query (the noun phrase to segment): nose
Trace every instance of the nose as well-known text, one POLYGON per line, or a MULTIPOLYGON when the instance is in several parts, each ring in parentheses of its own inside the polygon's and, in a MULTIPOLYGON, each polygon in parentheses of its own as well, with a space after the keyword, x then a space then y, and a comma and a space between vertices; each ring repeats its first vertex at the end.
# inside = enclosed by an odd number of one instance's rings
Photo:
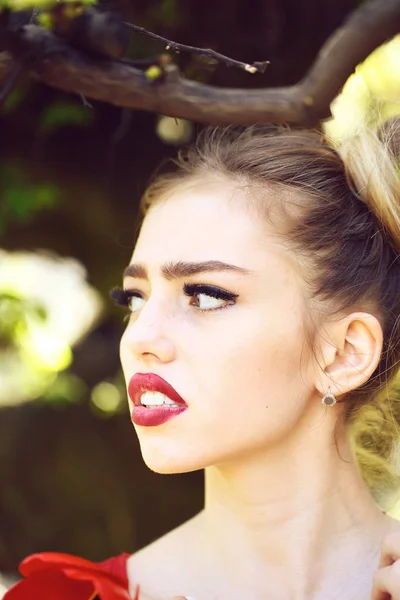
POLYGON ((129 323, 121 339, 121 358, 133 359, 144 362, 159 362, 163 363, 175 360, 176 350, 175 345, 170 332, 172 331, 172 315, 158 307, 149 299, 145 306, 141 310, 137 318, 129 323))

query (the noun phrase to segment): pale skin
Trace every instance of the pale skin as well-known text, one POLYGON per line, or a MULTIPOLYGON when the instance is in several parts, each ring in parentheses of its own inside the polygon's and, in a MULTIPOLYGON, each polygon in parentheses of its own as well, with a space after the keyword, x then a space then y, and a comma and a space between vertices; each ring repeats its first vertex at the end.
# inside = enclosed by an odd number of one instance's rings
POLYGON ((152 208, 145 220, 131 262, 146 266, 147 278, 125 277, 124 287, 142 294, 131 306, 133 311, 121 342, 121 360, 127 384, 135 373, 155 373, 167 380, 187 402, 189 409, 174 419, 156 427, 135 426, 144 460, 150 469, 163 474, 205 469, 205 508, 198 515, 128 559, 128 573, 133 592, 136 583, 140 584, 142 600, 192 597, 198 600, 366 600, 400 599, 400 524, 379 510, 358 472, 349 447, 346 429, 337 425, 344 404, 328 408, 320 402, 329 389, 339 398, 366 381, 377 367, 382 347, 382 329, 376 316, 359 310, 340 315, 319 325, 316 341, 317 354, 308 351, 305 330, 305 311, 310 310, 306 289, 293 258, 265 223, 255 219, 243 198, 233 197, 230 186, 216 184, 173 193, 168 200, 152 208), (178 262, 220 261, 243 269, 204 272, 177 279, 163 277, 161 266, 178 262), (182 292, 185 283, 215 286, 238 296, 232 302, 200 294, 190 298, 182 292))

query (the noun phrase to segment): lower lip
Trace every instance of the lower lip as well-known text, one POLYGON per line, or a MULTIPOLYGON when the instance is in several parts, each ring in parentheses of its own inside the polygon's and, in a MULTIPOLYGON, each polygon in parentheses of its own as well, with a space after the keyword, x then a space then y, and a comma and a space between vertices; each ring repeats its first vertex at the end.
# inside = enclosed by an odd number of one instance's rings
POLYGON ((152 408, 147 408, 143 406, 134 406, 131 415, 132 422, 137 425, 144 426, 155 426, 160 425, 172 419, 185 411, 189 407, 185 406, 174 407, 176 406, 160 406, 152 408))

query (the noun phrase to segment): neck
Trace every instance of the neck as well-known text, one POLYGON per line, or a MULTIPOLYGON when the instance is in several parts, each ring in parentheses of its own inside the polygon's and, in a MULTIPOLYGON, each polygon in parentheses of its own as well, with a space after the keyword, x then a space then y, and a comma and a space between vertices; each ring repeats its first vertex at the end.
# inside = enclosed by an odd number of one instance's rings
POLYGON ((338 444, 333 443, 334 421, 295 434, 291 440, 240 460, 232 460, 219 466, 206 469, 206 500, 203 514, 204 534, 220 559, 219 569, 235 574, 244 590, 259 585, 259 598, 268 593, 272 599, 271 590, 280 590, 278 597, 296 598, 333 597, 332 590, 337 588, 338 580, 346 583, 346 571, 354 584, 358 565, 376 565, 385 517, 376 505, 357 470, 344 432, 337 438, 338 444), (268 580, 268 591, 264 588, 268 580), (242 565, 239 572, 236 565, 242 565))

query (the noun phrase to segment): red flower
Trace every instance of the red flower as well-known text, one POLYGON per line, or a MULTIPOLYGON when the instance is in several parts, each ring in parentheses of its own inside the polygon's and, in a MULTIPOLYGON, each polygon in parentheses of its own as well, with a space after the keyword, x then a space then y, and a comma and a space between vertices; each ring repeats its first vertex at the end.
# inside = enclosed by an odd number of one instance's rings
MULTIPOLYGON (((4 596, 2 600, 93 600, 97 597, 101 600, 132 600, 129 594, 128 579, 109 571, 100 564, 68 554, 46 552, 31 555, 23 560, 19 567, 20 572, 25 578, 13 586, 4 596)), ((139 600, 137 588, 134 600, 139 600)))

